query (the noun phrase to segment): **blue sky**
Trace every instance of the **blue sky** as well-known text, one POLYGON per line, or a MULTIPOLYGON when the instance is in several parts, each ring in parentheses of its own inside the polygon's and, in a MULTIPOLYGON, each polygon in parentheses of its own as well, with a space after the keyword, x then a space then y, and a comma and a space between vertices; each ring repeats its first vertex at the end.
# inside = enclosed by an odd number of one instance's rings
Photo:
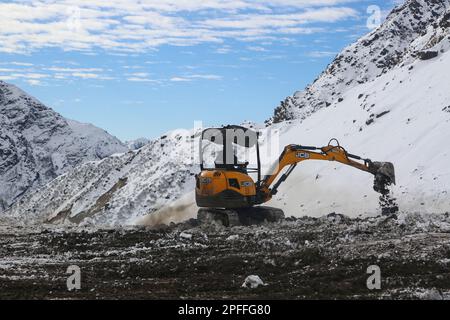
POLYGON ((171 129, 192 127, 195 120, 201 120, 206 125, 240 123, 245 120, 261 122, 269 118, 281 100, 306 86, 320 73, 339 51, 362 35, 370 31, 366 21, 372 21, 374 11, 368 12, 369 6, 379 6, 382 17, 400 1, 358 0, 204 0, 150 0, 132 1, 118 0, 100 1, 63 0, 57 1, 35 0, 31 1, 0 1, 0 79, 17 85, 63 115, 79 121, 92 123, 125 140, 141 137, 156 137, 171 129))

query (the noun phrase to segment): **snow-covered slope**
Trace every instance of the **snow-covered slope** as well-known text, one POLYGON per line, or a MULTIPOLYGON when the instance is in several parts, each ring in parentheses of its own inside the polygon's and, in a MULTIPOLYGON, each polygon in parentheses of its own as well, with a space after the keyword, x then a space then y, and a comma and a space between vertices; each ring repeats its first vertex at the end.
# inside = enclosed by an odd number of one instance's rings
MULTIPOLYGON (((444 70, 450 70, 450 52, 448 51, 431 61, 418 61, 392 71, 374 80, 343 93, 344 101, 318 111, 303 121, 296 120, 289 126, 281 126, 282 143, 326 144, 329 138, 335 137, 351 152, 380 161, 391 161, 395 164, 397 177, 397 186, 392 189, 402 211, 413 212, 445 213, 450 211, 450 122, 450 74, 444 70)), ((329 163, 311 163, 303 163, 286 183, 272 205, 285 208, 288 213, 320 215, 337 212, 353 215, 376 212, 378 196, 372 189, 372 177, 351 168, 329 163)))
MULTIPOLYGON (((264 130, 278 130, 280 134, 280 149, 289 143, 323 146, 332 138, 337 138, 350 152, 379 161, 392 161, 396 167, 398 184, 393 190, 402 211, 439 212, 450 211, 450 148, 448 144, 450 137, 450 31, 450 0, 408 0, 405 4, 394 10, 382 26, 342 52, 318 80, 304 91, 290 98, 291 103, 277 109, 273 124, 264 130)), ((10 215, 34 221, 71 221, 77 223, 127 224, 160 208, 156 220, 168 222, 164 215, 173 215, 176 220, 195 215, 193 193, 194 181, 193 176, 199 169, 187 160, 192 154, 192 132, 175 132, 153 141, 136 151, 83 165, 57 179, 9 210, 10 215)), ((337 212, 353 216, 379 213, 378 196, 372 189, 373 178, 368 174, 337 164, 310 161, 299 166, 269 205, 283 208, 287 215, 320 215, 337 212)), ((273 150, 272 156, 277 157, 281 150, 273 150)), ((152 219, 138 219, 144 223, 152 219)))
POLYGON ((51 221, 55 223, 63 222, 101 224, 129 224, 138 217, 149 213, 175 200, 194 186, 193 176, 197 169, 192 164, 192 131, 176 130, 151 142, 138 150, 134 150, 124 154, 112 156, 100 161, 86 163, 59 177, 42 189, 25 197, 21 204, 17 204, 8 211, 8 215, 24 221, 37 222, 51 221))
POLYGON ((100 129, 88 124, 82 124, 65 118, 45 106, 16 87, 0 81, 0 212, 22 197, 27 192, 42 186, 56 177, 81 163, 104 158, 115 153, 128 151, 126 147, 119 140, 100 129))
POLYGON ((269 124, 295 119, 304 119, 314 112, 343 99, 343 94, 349 89, 370 81, 388 72, 401 64, 415 59, 419 57, 426 59, 429 55, 429 50, 433 47, 437 50, 441 49, 436 45, 447 35, 449 14, 450 0, 408 0, 402 5, 393 10, 382 25, 378 28, 343 50, 321 75, 309 86, 304 91, 300 91, 282 101, 280 106, 275 109, 273 118, 269 120, 269 124))
POLYGON ((150 143, 150 140, 146 138, 141 138, 133 140, 130 141, 126 141, 125 143, 130 150, 137 150, 141 148, 147 144, 150 143))

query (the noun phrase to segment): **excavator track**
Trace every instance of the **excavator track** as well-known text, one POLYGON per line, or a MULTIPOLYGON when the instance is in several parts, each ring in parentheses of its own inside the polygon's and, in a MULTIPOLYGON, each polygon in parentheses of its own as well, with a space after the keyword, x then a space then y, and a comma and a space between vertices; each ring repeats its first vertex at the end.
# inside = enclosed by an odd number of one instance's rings
POLYGON ((256 206, 256 207, 237 209, 217 209, 203 208, 199 210, 197 218, 200 224, 218 224, 226 227, 259 225, 265 223, 275 223, 284 220, 285 216, 283 211, 280 209, 263 206, 256 206))

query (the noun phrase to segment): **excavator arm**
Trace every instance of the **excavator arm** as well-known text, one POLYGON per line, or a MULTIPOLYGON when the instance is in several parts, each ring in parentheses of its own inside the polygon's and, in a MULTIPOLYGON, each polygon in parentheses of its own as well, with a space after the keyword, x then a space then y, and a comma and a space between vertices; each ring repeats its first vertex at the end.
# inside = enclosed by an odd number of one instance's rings
POLYGON ((395 184, 395 172, 393 164, 388 162, 374 162, 369 159, 364 159, 358 156, 348 153, 339 143, 336 139, 332 139, 327 146, 321 148, 317 147, 296 145, 290 145, 286 146, 278 161, 272 169, 270 174, 264 177, 259 186, 259 189, 262 195, 262 201, 265 202, 278 192, 279 187, 289 176, 296 167, 298 163, 309 160, 314 160, 335 161, 375 175, 374 190, 384 195, 389 192, 387 188, 390 184, 395 184), (286 167, 290 168, 275 182, 277 178, 286 167), (335 141, 336 145, 331 144, 335 141))

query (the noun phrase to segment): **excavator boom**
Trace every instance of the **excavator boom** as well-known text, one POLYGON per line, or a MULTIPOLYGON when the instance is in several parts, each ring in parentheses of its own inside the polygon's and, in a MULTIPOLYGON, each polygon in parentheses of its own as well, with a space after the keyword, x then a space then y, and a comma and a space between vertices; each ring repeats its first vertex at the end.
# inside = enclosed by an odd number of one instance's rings
POLYGON ((278 192, 278 187, 286 180, 298 163, 309 160, 335 161, 375 175, 374 190, 380 193, 384 194, 388 192, 387 186, 395 183, 395 172, 393 164, 389 162, 374 162, 369 159, 365 159, 347 152, 339 143, 336 139, 332 139, 328 145, 320 148, 318 147, 295 145, 290 145, 286 146, 278 161, 272 169, 270 174, 263 179, 260 184, 260 190, 263 194, 262 201, 267 202, 274 195, 278 192), (274 182, 287 165, 290 168, 280 177, 276 183, 274 182), (334 140, 337 144, 335 145, 331 144, 334 140))

